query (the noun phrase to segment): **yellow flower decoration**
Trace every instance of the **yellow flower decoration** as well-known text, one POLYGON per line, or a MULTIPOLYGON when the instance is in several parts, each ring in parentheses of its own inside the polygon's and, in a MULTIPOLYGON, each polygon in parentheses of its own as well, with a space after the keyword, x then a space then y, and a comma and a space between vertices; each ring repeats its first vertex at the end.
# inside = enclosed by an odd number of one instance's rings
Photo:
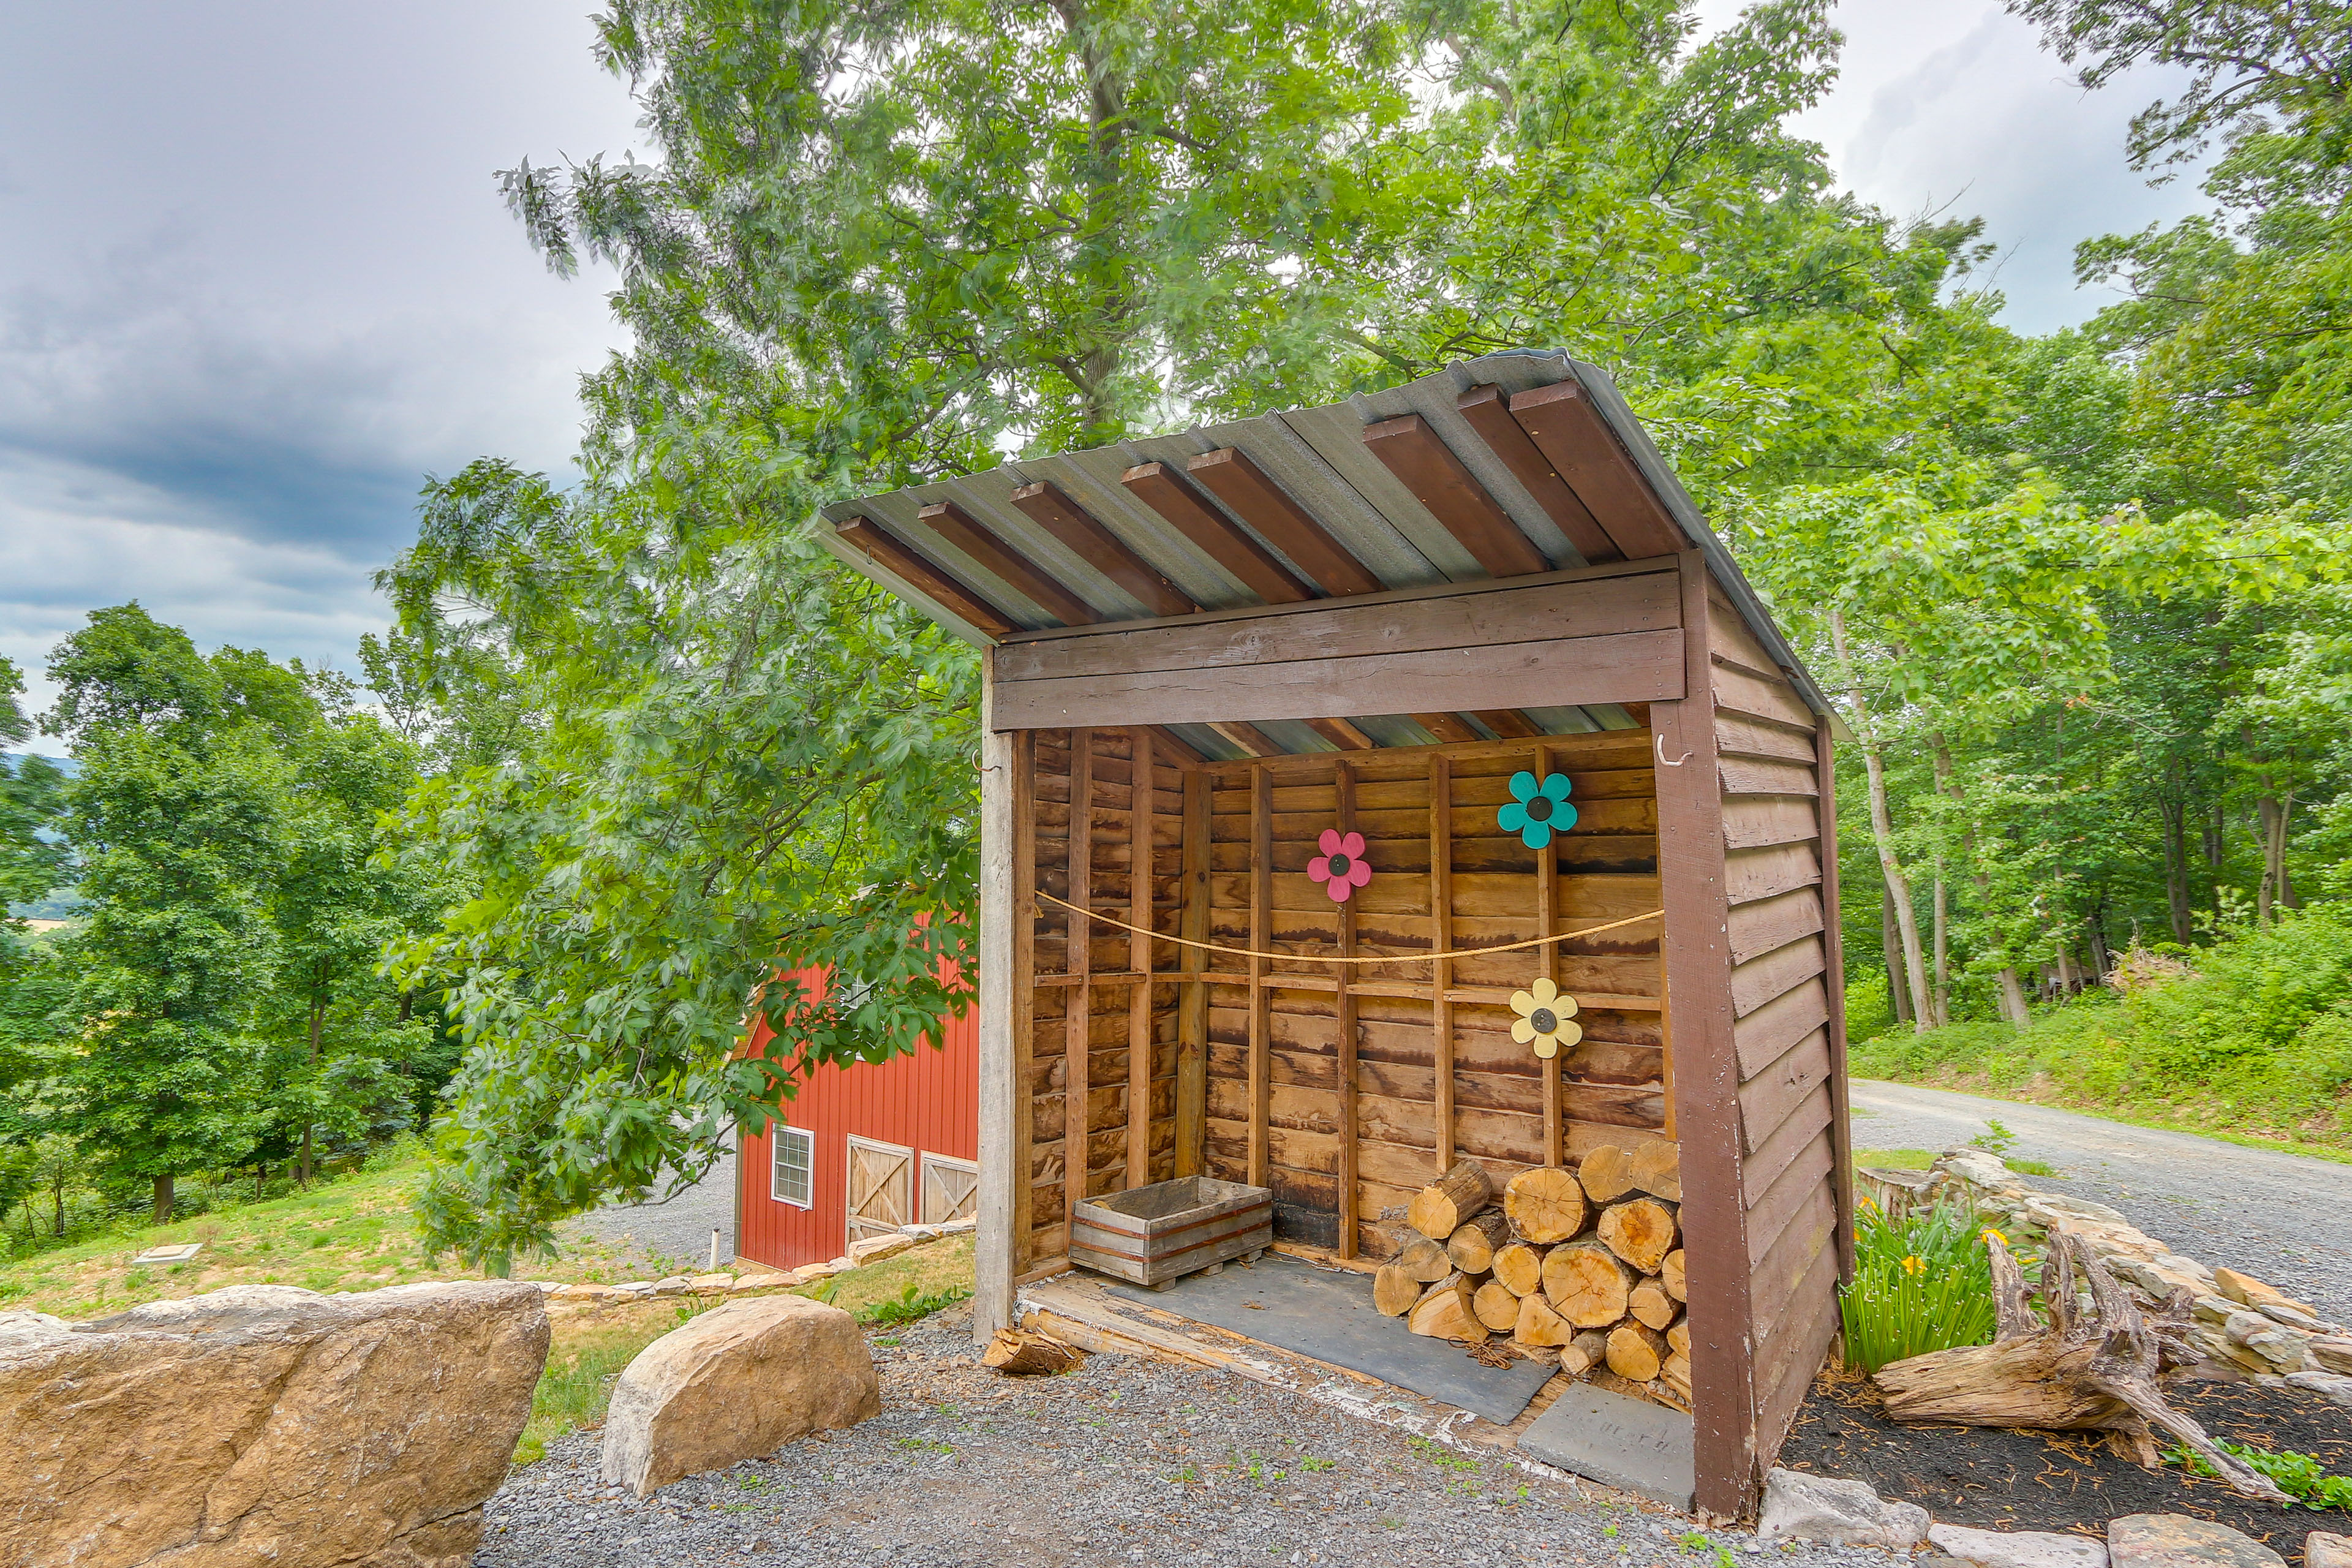
POLYGON ((1916 1276, 1925 1273, 1927 1267, 1923 1258, 1915 1255, 1906 1257, 1902 1261, 1901 1266, 1906 1273, 1916 1276))
POLYGON ((1518 1016, 1511 1026, 1514 1040, 1523 1045, 1531 1044, 1538 1058, 1551 1059, 1564 1045, 1572 1046, 1582 1038, 1580 1026, 1572 1021, 1578 1006, 1573 997, 1561 994, 1551 978, 1538 978, 1529 989, 1512 994, 1510 1005, 1518 1016))
POLYGON ((1989 1243, 1998 1242, 2004 1246, 2008 1245, 2006 1237, 1995 1229, 1988 1227, 1982 1231, 1981 1235, 1983 1239, 1989 1243))

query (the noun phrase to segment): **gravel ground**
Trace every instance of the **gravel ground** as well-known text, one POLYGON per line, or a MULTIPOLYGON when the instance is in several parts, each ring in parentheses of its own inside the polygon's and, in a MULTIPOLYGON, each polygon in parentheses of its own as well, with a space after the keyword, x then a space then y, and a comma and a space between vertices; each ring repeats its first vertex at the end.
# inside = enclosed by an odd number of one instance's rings
POLYGON ((1852 1085, 1856 1147, 1943 1149, 1981 1134, 1995 1118, 2019 1136, 2010 1153, 2042 1161, 2060 1171, 2056 1178, 2026 1178, 2030 1184, 2107 1204, 2122 1212, 2140 1229, 2208 1265, 2230 1266, 2267 1280, 2339 1321, 2352 1321, 2352 1165, 2231 1144, 2183 1133, 2145 1129, 2048 1108, 1899 1084, 1856 1079, 1852 1085))
POLYGON ((1769 1561, 1818 1568, 1895 1568, 1889 1554, 1867 1550, 1762 1544, 1737 1531, 1696 1537, 1689 1521, 1527 1465, 1507 1451, 1433 1442, 1224 1373, 1100 1354, 1064 1377, 1010 1380, 977 1367, 965 1310, 875 1340, 885 1412, 856 1429, 793 1444, 769 1458, 673 1484, 641 1502, 598 1481, 594 1434, 567 1436, 493 1499, 478 1568, 658 1568, 753 1560, 811 1568, 887 1563, 895 1568, 1254 1562, 1498 1568, 1568 1563, 1631 1568, 1742 1568, 1769 1561))
POLYGON ((562 1234, 586 1234, 609 1243, 633 1245, 644 1252, 699 1270, 708 1266, 712 1228, 720 1234, 719 1259, 722 1265, 733 1258, 735 1247, 734 1211, 735 1153, 730 1150, 701 1182, 666 1202, 613 1205, 592 1212, 561 1226, 562 1234))

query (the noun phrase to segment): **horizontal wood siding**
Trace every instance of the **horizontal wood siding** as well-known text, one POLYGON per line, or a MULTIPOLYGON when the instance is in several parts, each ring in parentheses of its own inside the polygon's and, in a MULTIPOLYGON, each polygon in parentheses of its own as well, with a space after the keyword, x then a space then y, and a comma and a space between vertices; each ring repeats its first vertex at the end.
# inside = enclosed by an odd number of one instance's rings
MULTIPOLYGON (((1360 1255, 1387 1257, 1396 1241, 1382 1219, 1438 1174, 1438 1145, 1486 1165, 1495 1180, 1606 1143, 1629 1145, 1663 1138, 1667 1115, 1657 921, 1546 948, 1453 962, 1448 984, 1454 1110, 1450 1131, 1439 1127, 1431 963, 1404 961, 1350 974, 1344 1009, 1334 966, 1284 958, 1267 965, 1263 1170, 1276 1197, 1278 1236, 1334 1246, 1345 1209, 1339 1186, 1345 1112, 1338 1077, 1343 1016, 1353 1015, 1356 1232, 1360 1255), (1511 1038, 1507 994, 1545 972, 1580 998, 1583 1040, 1556 1059, 1559 1152, 1548 1156, 1545 1063, 1511 1038)), ((1354 826, 1365 835, 1372 880, 1351 896, 1357 952, 1404 957, 1431 951, 1440 931, 1433 899, 1431 777, 1447 780, 1436 816, 1450 858, 1450 939, 1454 949, 1499 945, 1543 934, 1538 882, 1546 856, 1555 865, 1554 930, 1601 924, 1660 908, 1653 750, 1647 731, 1211 765, 1208 941, 1242 948, 1262 924, 1270 952, 1302 956, 1339 951, 1339 908, 1305 872, 1320 833, 1338 820, 1337 767, 1350 768, 1354 826), (1539 765, 1570 776, 1577 823, 1541 851, 1496 824, 1512 773, 1539 765), (1255 909, 1251 844, 1255 774, 1265 773, 1269 908, 1255 909)), ((1209 956, 1206 1173, 1245 1181, 1252 1167, 1252 992, 1244 959, 1209 956)))
POLYGON ((1354 717, 1376 709, 1390 712, 1434 712, 1644 701, 1681 695, 1685 680, 1675 573, 1656 571, 1519 586, 1464 585, 1457 591, 1403 600, 1318 602, 1314 607, 1191 625, 1145 626, 1014 643, 992 650, 992 723, 1000 729, 1354 717))
POLYGON ((1713 590, 1707 632, 1723 816, 1739 1114, 1748 1307, 1754 1339, 1755 1458, 1759 1477, 1771 1463, 1835 1327, 1840 1227, 1843 1223, 1843 1040, 1833 1008, 1843 982, 1836 967, 1836 905, 1823 824, 1833 820, 1816 716, 1720 595, 1713 590))

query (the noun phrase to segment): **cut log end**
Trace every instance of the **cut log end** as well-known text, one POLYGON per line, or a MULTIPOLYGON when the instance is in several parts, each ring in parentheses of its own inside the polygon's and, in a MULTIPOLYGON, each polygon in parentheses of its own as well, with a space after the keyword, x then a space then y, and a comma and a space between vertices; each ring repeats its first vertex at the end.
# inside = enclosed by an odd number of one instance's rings
POLYGON ((1545 1249, 1524 1242, 1514 1242, 1496 1249, 1491 1263, 1491 1271, 1496 1279, 1517 1295, 1527 1298, 1541 1291, 1541 1270, 1545 1249))
POLYGON ((1677 1217, 1674 1209, 1657 1199, 1643 1197, 1613 1204, 1603 1211, 1596 1226, 1597 1237, 1612 1252, 1643 1274, 1659 1274, 1667 1253, 1673 1250, 1677 1237, 1677 1217))
POLYGON ((1637 1321, 1618 1324, 1607 1336, 1606 1358, 1609 1370, 1630 1382, 1647 1384, 1658 1377, 1669 1352, 1663 1333, 1637 1321))
POLYGON ((1407 1223, 1423 1236, 1443 1245, 1464 1224, 1493 1200, 1493 1186, 1483 1166, 1466 1158, 1457 1163, 1431 1185, 1422 1189, 1408 1205, 1407 1223))
POLYGON ((1010 1328, 999 1330, 982 1353, 982 1364, 1009 1375, 1045 1375, 1066 1372, 1078 1366, 1086 1358, 1083 1352, 1048 1335, 1031 1330, 1010 1328))
POLYGON ((1578 1178, 1588 1198, 1596 1205, 1613 1203, 1635 1189, 1631 1168, 1633 1157, 1632 1152, 1615 1145, 1601 1145, 1586 1152, 1578 1168, 1578 1178))
POLYGON ((1374 1275, 1373 1298, 1376 1309, 1385 1315, 1395 1317, 1404 1315, 1419 1301, 1426 1288, 1426 1283, 1417 1279, 1412 1271, 1392 1261, 1381 1266, 1374 1275))
POLYGON ((1632 1152, 1626 1172, 1634 1188, 1656 1197, 1678 1204, 1682 1199, 1678 1145, 1660 1142, 1643 1144, 1632 1152))
POLYGON ((1661 1283, 1667 1293, 1679 1302, 1687 1302, 1687 1290, 1685 1250, 1678 1247, 1667 1254, 1662 1261, 1659 1272, 1661 1283))
POLYGON ((1535 1167, 1515 1175, 1506 1188, 1503 1205, 1514 1233, 1523 1241, 1543 1246, 1564 1241, 1584 1229, 1588 1209, 1585 1194, 1576 1174, 1559 1167, 1535 1167))
POLYGON ((1597 1329, 1577 1332, 1571 1341, 1560 1350, 1561 1369, 1573 1378, 1582 1378, 1605 1365, 1607 1336, 1597 1329))
POLYGON ((1544 1289, 1555 1310, 1578 1328, 1607 1329, 1625 1318, 1634 1275, 1625 1264, 1605 1247, 1584 1242, 1558 1247, 1546 1256, 1543 1269, 1544 1289))
POLYGON ((1653 1329, 1664 1331, 1673 1325, 1680 1311, 1679 1306, 1656 1279, 1643 1279, 1635 1284, 1629 1292, 1628 1311, 1633 1318, 1653 1329))
POLYGON ((1452 1234, 1444 1247, 1454 1267, 1467 1273, 1489 1272, 1496 1251, 1510 1240, 1509 1221, 1501 1208, 1488 1208, 1473 1216, 1452 1234))

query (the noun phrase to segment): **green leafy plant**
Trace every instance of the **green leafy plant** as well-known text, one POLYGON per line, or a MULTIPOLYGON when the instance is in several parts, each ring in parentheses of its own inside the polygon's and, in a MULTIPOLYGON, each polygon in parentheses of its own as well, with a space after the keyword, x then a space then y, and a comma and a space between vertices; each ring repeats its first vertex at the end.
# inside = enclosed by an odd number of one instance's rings
POLYGON ((1970 1140, 1971 1146, 2000 1157, 2018 1142, 2018 1135, 1998 1119, 1989 1119, 1986 1131, 1970 1140))
POLYGON ((1888 1220, 1874 1207, 1865 1206, 1856 1230, 1856 1265, 1853 1281, 1841 1292, 1841 1309, 1849 1362, 1872 1373, 1889 1363, 1942 1349, 1990 1342, 1997 1324, 1984 1235, 1972 1210, 1956 1205, 1939 1205, 1900 1220, 1888 1220))
MULTIPOLYGON (((929 1294, 922 1293, 916 1283, 908 1282, 898 1299, 883 1301, 859 1310, 856 1315, 861 1322, 887 1325, 910 1324, 971 1296, 971 1289, 958 1285, 951 1285, 929 1294)), ((830 1301, 829 1292, 817 1298, 830 1301)))
MULTIPOLYGON (((2218 1447, 2246 1463, 2308 1509, 2352 1508, 2352 1478, 2327 1473, 2316 1457, 2294 1451, 2276 1452, 2257 1448, 2225 1438, 2216 1438, 2218 1447)), ((2196 1474, 2210 1476, 2217 1472, 2185 1445, 2166 1449, 2164 1458, 2196 1474)))

